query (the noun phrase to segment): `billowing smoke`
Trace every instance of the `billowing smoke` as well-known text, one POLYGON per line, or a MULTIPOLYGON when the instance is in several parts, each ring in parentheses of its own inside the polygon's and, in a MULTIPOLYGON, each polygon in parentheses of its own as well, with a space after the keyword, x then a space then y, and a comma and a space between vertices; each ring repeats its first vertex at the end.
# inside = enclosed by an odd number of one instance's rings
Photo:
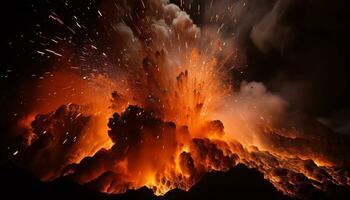
MULTIPOLYGON (((102 30, 99 36, 104 38, 103 42, 88 41, 83 45, 80 59, 70 57, 69 62, 81 67, 81 72, 65 72, 54 79, 70 85, 58 89, 66 97, 48 105, 37 104, 35 109, 48 114, 39 114, 26 125, 12 153, 18 163, 28 168, 43 180, 50 180, 63 176, 94 189, 108 193, 120 193, 145 186, 149 187, 157 194, 164 194, 175 187, 188 191, 204 174, 214 170, 226 171, 240 163, 259 170, 277 189, 291 196, 304 197, 305 187, 326 190, 329 184, 350 185, 349 173, 346 169, 349 163, 347 139, 330 137, 333 133, 319 123, 290 109, 288 101, 268 91, 261 82, 241 82, 237 84, 231 77, 232 70, 238 68, 242 54, 237 49, 241 43, 234 38, 250 38, 259 50, 267 53, 271 49, 282 50, 288 40, 278 40, 290 34, 289 26, 282 26, 279 16, 291 2, 277 1, 267 15, 262 14, 270 8, 262 6, 258 13, 251 14, 249 6, 244 1, 209 3, 201 29, 193 22, 188 14, 175 5, 163 0, 140 0, 136 1, 105 1, 98 13, 104 20, 100 25, 102 30), (90 67, 85 64, 102 60, 101 66, 90 67), (209 13, 219 9, 229 10, 223 15, 209 13), (243 23, 232 30, 231 23, 243 23), (97 53, 107 44, 106 52, 97 53), (278 28, 276 37, 270 36, 278 28), (245 23, 239 18, 246 15, 245 23)), ((57 91, 56 84, 42 80, 38 89, 45 93, 53 88, 57 91)))
MULTIPOLYGON (((254 0, 238 1, 226 1, 214 2, 210 10, 211 0, 207 0, 203 6, 206 19, 203 24, 207 23, 212 16, 219 16, 220 23, 225 23, 224 30, 228 36, 234 34, 240 50, 245 52, 247 64, 245 76, 241 79, 261 81, 272 91, 287 100, 293 107, 316 116, 323 117, 320 121, 331 126, 338 133, 349 134, 348 123, 344 118, 348 117, 349 110, 346 102, 348 102, 349 80, 345 74, 349 73, 346 58, 347 51, 343 44, 347 39, 348 31, 340 16, 345 16, 347 7, 346 2, 341 0, 330 4, 326 1, 313 0, 309 1, 267 1, 263 2, 254 0)), ((240 78, 240 74, 235 77, 240 78)))

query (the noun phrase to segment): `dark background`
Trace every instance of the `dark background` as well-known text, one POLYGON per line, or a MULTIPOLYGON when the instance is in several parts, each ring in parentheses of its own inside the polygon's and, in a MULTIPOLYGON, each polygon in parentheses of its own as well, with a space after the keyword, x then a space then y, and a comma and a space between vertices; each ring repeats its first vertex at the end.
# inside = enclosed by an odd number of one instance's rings
MULTIPOLYGON (((323 0, 294 0, 279 16, 279 26, 290 28, 290 33, 281 38, 274 28, 265 39, 266 44, 263 49, 257 47, 250 36, 251 31, 272 8, 275 1, 262 0, 248 1, 252 8, 243 14, 235 26, 228 25, 227 29, 241 27, 241 35, 237 36, 237 44, 244 53, 245 66, 240 70, 232 73, 237 81, 243 80, 263 82, 269 90, 281 96, 288 101, 293 109, 299 110, 313 116, 329 126, 338 133, 350 135, 350 130, 349 37, 348 15, 349 5, 348 1, 344 0, 327 1, 323 0), (287 42, 280 45, 281 39, 287 42)), ((76 198, 92 197, 100 199, 107 198, 80 188, 76 185, 69 185, 63 180, 46 185, 37 181, 23 170, 6 163, 6 142, 8 133, 12 131, 10 127, 18 120, 28 107, 26 85, 31 84, 38 79, 33 74, 39 75, 51 67, 55 60, 41 57, 36 53, 38 49, 38 41, 43 41, 36 32, 41 31, 48 35, 58 34, 68 35, 68 31, 52 23, 48 18, 50 11, 54 11, 68 23, 74 23, 71 15, 80 15, 86 24, 91 24, 87 30, 77 33, 75 40, 79 44, 79 38, 83 38, 94 31, 97 25, 96 6, 100 1, 73 0, 69 6, 64 6, 64 1, 26 0, 2 1, 0 16, 1 30, 0 95, 1 157, 2 168, 1 173, 2 185, 8 185, 3 191, 10 195, 28 195, 33 198, 46 199, 53 193, 58 197, 69 198, 71 193, 76 198), (89 5, 92 10, 81 9, 89 5)), ((226 194, 243 198, 253 198, 261 195, 275 199, 283 198, 256 171, 240 168, 220 177, 216 181, 204 179, 203 184, 196 187, 203 187, 186 198, 183 193, 168 195, 168 199, 191 198, 213 199, 218 193, 222 199, 226 194), (250 184, 261 180, 262 184, 250 184), (237 173, 246 175, 237 178, 237 173), (225 176, 234 178, 225 180, 225 176), (217 189, 215 184, 222 184, 217 189), (216 183, 210 186, 205 184, 216 183)), ((205 24, 205 9, 210 0, 202 1, 194 0, 190 10, 184 6, 199 26, 205 24), (195 9, 197 4, 201 5, 202 11, 199 15, 195 9)), ((155 198, 145 189, 135 196, 119 196, 115 198, 155 198)), ((310 198, 326 198, 328 194, 321 194, 310 191, 310 198)), ((217 2, 230 2, 225 0, 217 2)), ((179 5, 179 1, 173 1, 179 5)))

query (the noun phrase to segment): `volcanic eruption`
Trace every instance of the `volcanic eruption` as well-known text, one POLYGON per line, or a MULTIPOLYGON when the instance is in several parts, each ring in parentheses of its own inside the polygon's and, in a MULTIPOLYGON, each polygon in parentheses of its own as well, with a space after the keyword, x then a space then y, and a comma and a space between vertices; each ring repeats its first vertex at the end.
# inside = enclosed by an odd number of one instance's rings
MULTIPOLYGON (((163 0, 139 0, 135 1, 107 1, 103 3, 97 13, 101 20, 96 36, 83 41, 80 45, 72 44, 69 38, 54 50, 48 49, 37 52, 41 55, 52 55, 60 58, 51 72, 45 74, 38 81, 35 94, 39 100, 32 104, 31 109, 17 124, 17 132, 9 151, 16 163, 28 169, 43 181, 50 181, 63 177, 95 190, 107 193, 122 193, 145 186, 153 190, 156 195, 163 195, 173 189, 188 190, 210 171, 227 171, 240 163, 259 171, 280 191, 290 196, 303 198, 305 188, 327 189, 330 184, 350 187, 349 160, 349 147, 345 138, 332 136, 332 131, 309 116, 293 111, 285 100, 269 92, 263 84, 258 82, 241 82, 236 88, 231 72, 240 62, 240 52, 231 38, 221 32, 225 24, 214 23, 222 16, 213 16, 213 24, 197 26, 186 12, 176 5, 163 0)), ((53 12, 49 19, 75 33, 74 28, 65 25, 65 21, 53 12)), ((77 20, 75 29, 83 29, 84 25, 77 20)), ((234 5, 228 12, 234 12, 234 5)))

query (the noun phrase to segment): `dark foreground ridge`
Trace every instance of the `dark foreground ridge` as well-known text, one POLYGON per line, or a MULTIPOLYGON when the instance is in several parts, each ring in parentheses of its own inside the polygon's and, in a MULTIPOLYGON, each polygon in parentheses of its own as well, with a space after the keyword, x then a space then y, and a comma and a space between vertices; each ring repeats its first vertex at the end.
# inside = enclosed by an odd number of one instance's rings
MULTIPOLYGON (((276 190, 271 183, 264 179, 262 174, 253 169, 250 169, 243 165, 238 165, 227 172, 213 172, 205 175, 201 181, 195 185, 187 192, 178 189, 172 190, 163 196, 159 197, 155 196, 151 190, 145 187, 135 190, 131 190, 123 194, 109 195, 94 191, 63 178, 58 179, 52 182, 46 183, 40 181, 34 177, 28 172, 12 164, 6 164, 1 166, 1 173, 0 182, 2 189, 2 199, 17 199, 25 197, 27 199, 81 199, 88 200, 92 199, 105 200, 125 200, 129 199, 156 200, 174 200, 179 199, 183 200, 198 199, 288 199, 293 199, 286 196, 276 190)), ((308 199, 350 199, 350 192, 349 188, 333 187, 327 193, 319 191, 308 191, 308 199)))

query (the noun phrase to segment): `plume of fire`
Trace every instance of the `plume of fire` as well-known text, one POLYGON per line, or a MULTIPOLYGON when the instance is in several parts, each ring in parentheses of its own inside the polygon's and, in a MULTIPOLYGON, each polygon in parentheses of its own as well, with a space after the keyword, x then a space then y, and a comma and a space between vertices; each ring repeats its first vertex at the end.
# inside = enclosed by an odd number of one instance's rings
POLYGON ((206 173, 215 170, 226 171, 240 162, 258 170, 280 190, 286 194, 296 196, 300 195, 301 188, 307 186, 326 189, 326 182, 343 185, 350 185, 349 173, 345 170, 337 170, 341 165, 338 161, 343 159, 330 156, 311 146, 314 144, 323 144, 324 140, 315 139, 315 135, 305 135, 301 133, 275 127, 277 119, 282 116, 287 105, 281 98, 269 93, 260 83, 243 83, 239 92, 235 92, 230 88, 229 75, 226 62, 234 57, 232 48, 216 31, 206 30, 200 31, 187 14, 174 5, 158 0, 149 0, 139 4, 120 2, 115 4, 121 12, 115 13, 115 30, 122 39, 115 51, 119 61, 117 73, 111 71, 108 76, 94 73, 87 78, 72 72, 57 71, 52 79, 40 81, 39 93, 40 103, 34 105, 35 113, 48 113, 29 117, 21 121, 26 133, 21 135, 25 145, 20 145, 19 149, 18 162, 29 168, 43 180, 51 180, 61 176, 66 176, 80 183, 107 193, 119 193, 145 186, 152 188, 157 195, 165 194, 169 190, 176 188, 187 190, 206 173), (300 147, 305 144, 313 144, 310 146, 300 147))

